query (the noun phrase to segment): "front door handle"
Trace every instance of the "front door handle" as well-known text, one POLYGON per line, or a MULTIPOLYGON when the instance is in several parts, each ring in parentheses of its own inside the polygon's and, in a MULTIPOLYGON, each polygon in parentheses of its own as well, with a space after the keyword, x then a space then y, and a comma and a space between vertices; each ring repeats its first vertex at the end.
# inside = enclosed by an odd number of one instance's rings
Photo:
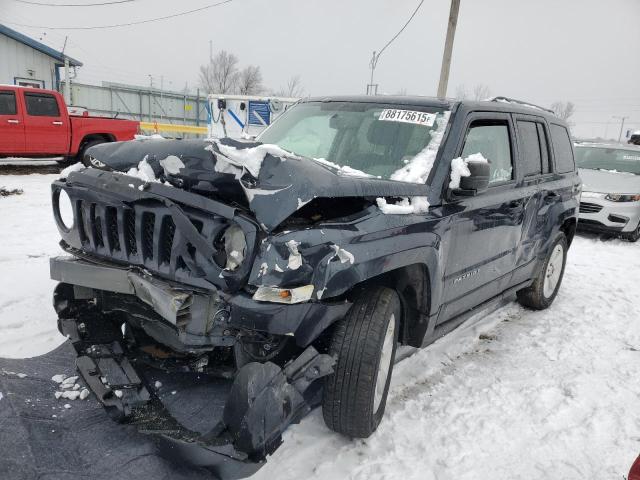
POLYGON ((7 123, 15 124, 19 124, 19 120, 13 119, 9 119, 8 118, 7 123))
POLYGON ((52 121, 52 124, 55 125, 63 125, 63 122, 61 121, 52 121))

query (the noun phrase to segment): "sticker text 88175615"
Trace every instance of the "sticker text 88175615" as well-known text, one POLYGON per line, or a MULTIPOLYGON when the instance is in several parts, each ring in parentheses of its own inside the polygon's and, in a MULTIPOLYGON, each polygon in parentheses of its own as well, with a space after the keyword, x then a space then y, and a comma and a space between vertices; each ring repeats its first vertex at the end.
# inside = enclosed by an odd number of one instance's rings
POLYGON ((428 126, 433 126, 436 116, 435 114, 417 111, 394 109, 384 109, 381 113, 378 119, 381 121, 391 121, 416 124, 428 126))

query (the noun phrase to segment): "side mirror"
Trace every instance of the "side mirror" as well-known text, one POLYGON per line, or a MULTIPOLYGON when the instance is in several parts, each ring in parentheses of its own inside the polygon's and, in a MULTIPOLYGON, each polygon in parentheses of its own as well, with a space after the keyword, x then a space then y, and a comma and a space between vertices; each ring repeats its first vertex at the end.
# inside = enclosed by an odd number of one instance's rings
POLYGON ((454 190, 453 193, 460 196, 475 196, 482 193, 488 189, 490 174, 490 167, 489 163, 483 162, 474 162, 472 161, 466 164, 471 174, 472 175, 460 178, 460 187, 454 190))

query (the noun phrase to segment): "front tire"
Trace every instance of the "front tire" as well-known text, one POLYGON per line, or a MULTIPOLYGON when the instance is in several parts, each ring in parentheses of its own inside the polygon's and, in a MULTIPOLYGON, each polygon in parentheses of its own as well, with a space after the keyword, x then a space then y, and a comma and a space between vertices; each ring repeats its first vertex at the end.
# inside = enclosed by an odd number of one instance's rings
POLYGON ((557 294, 562 281, 566 262, 566 256, 568 248, 566 237, 563 233, 559 233, 553 243, 542 268, 532 284, 528 287, 518 291, 517 296, 518 302, 522 305, 531 309, 540 310, 548 308, 553 302, 557 294))
POLYGON ((632 232, 627 233, 622 235, 622 238, 630 242, 637 242, 640 238, 640 221, 636 229, 632 232))
POLYGON ((328 352, 336 358, 334 373, 326 378, 323 399, 323 414, 325 422, 330 429, 351 437, 366 438, 376 430, 384 413, 396 351, 401 313, 401 304, 398 295, 394 290, 383 287, 377 287, 359 295, 346 317, 337 323, 333 335, 328 352))

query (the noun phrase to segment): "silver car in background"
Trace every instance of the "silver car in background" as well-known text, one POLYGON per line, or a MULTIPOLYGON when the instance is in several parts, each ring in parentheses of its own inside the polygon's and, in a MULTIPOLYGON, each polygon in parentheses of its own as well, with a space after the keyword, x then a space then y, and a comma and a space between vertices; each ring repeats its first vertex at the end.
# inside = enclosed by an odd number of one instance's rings
POLYGON ((640 238, 640 147, 630 145, 583 143, 575 143, 576 162, 583 185, 578 226, 582 230, 603 233, 612 233, 634 242, 640 238))

